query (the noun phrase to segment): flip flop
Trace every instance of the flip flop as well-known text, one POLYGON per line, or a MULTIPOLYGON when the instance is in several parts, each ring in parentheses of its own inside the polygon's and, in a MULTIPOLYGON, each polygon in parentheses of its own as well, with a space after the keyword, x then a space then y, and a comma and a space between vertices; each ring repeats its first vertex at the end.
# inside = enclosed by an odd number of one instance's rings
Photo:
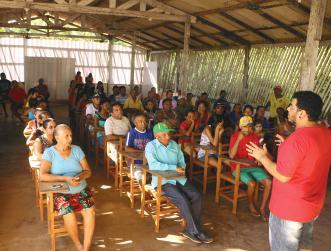
POLYGON ((261 217, 264 222, 268 222, 269 220, 269 216, 268 216, 265 214, 261 214, 261 217))
POLYGON ((262 215, 260 213, 256 212, 251 212, 251 215, 255 217, 259 217, 262 215))

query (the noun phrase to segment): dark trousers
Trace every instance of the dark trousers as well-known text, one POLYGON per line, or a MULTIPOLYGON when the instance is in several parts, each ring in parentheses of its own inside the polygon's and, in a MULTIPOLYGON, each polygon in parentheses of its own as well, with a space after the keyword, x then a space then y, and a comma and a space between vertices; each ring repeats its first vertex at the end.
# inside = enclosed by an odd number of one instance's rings
POLYGON ((177 182, 176 185, 170 184, 168 183, 162 186, 162 191, 179 209, 182 216, 186 222, 186 231, 191 234, 197 234, 201 232, 200 218, 201 210, 201 206, 202 202, 201 195, 194 186, 188 181, 183 185, 177 182))

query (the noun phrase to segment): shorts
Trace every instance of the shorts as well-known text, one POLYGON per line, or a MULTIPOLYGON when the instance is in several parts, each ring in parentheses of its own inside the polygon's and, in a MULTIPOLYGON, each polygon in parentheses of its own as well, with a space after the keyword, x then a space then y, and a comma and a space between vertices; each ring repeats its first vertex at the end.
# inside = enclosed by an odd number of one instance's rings
MULTIPOLYGON (((266 172, 262 168, 258 167, 251 167, 247 168, 241 168, 240 171, 240 181, 241 181, 246 184, 248 184, 252 179, 259 182, 260 181, 267 179, 269 179, 269 177, 266 172)), ((234 177, 236 177, 236 171, 234 171, 233 174, 234 177)))
POLYGON ((57 212, 58 210, 59 215, 65 215, 69 213, 75 212, 79 212, 84 209, 90 208, 91 207, 95 204, 92 196, 93 196, 92 192, 89 188, 85 188, 84 190, 79 193, 73 194, 69 194, 55 193, 54 196, 54 208, 57 212))
POLYGON ((269 223, 269 242, 271 251, 292 251, 302 249, 312 250, 313 234, 313 224, 316 218, 310 222, 304 223, 286 220, 279 218, 271 213, 270 212, 269 223))
MULTIPOLYGON (((218 159, 218 154, 214 153, 209 153, 208 156, 209 158, 213 158, 218 159)), ((200 161, 204 162, 205 158, 205 155, 203 155, 203 156, 198 158, 200 161)))

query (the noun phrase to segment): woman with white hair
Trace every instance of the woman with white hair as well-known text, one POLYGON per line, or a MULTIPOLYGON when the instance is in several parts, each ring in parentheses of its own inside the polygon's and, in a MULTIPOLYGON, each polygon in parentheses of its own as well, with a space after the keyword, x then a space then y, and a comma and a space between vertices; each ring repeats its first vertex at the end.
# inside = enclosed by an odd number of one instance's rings
POLYGON ((59 215, 63 215, 64 223, 66 230, 76 246, 77 250, 86 251, 90 248, 95 226, 95 219, 94 202, 92 196, 92 194, 87 185, 86 179, 91 176, 91 171, 84 154, 80 147, 72 144, 72 133, 70 127, 64 124, 61 124, 55 127, 55 137, 57 144, 45 150, 41 163, 40 181, 59 182, 67 182, 69 186, 69 191, 65 193, 58 193, 54 195, 54 207, 59 213, 59 215), (84 227, 84 242, 82 244, 79 238, 77 223, 75 212, 80 212, 83 217, 84 227))

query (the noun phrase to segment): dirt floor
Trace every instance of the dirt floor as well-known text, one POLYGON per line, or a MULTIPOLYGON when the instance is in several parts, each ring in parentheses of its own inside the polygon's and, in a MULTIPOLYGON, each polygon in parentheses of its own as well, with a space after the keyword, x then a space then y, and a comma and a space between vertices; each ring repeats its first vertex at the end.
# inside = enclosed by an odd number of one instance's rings
MULTIPOLYGON (((92 165, 93 176, 89 181, 90 186, 96 190, 96 228, 92 250, 128 250, 143 251, 189 250, 196 251, 200 250, 249 251, 261 251, 268 250, 268 224, 263 222, 260 218, 254 218, 247 212, 247 201, 240 202, 237 216, 231 215, 231 205, 223 200, 221 205, 214 204, 214 185, 211 184, 207 194, 204 198, 203 205, 203 223, 205 231, 215 239, 214 243, 207 245, 193 243, 180 235, 182 228, 180 224, 171 220, 161 222, 161 229, 159 233, 154 233, 154 226, 151 217, 140 218, 139 211, 140 204, 138 199, 134 210, 130 208, 128 197, 119 197, 119 191, 113 188, 113 180, 107 180, 104 169, 92 165)), ((11 118, 7 119, 0 117, 0 195, 2 199, 0 209, 0 251, 39 251, 50 250, 51 244, 46 223, 40 223, 38 209, 35 204, 34 191, 30 173, 28 168, 27 153, 22 133, 23 127, 18 125, 11 118)), ((331 228, 331 210, 330 184, 327 202, 321 215, 315 224, 314 235, 314 250, 321 251, 331 250, 331 240, 330 236, 331 228)), ((58 122, 67 122, 66 106, 59 104, 51 106, 58 122)), ((57 250, 75 250, 69 237, 57 238, 57 250)))

